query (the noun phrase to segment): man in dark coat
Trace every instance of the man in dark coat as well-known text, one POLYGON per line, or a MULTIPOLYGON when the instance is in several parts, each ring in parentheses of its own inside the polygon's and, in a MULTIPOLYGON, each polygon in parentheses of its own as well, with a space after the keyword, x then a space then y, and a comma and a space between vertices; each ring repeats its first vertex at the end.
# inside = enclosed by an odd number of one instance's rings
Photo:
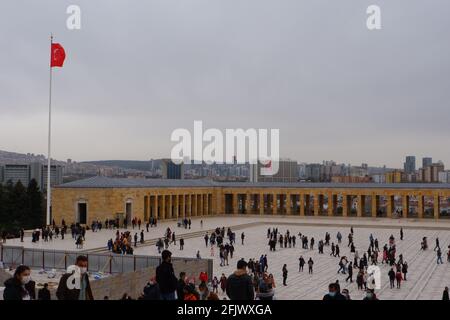
POLYGON ((185 272, 181 272, 179 275, 179 279, 177 285, 177 298, 179 301, 183 301, 184 299, 184 291, 186 284, 186 274, 185 272))
POLYGON ((48 283, 45 283, 43 288, 38 291, 38 300, 51 300, 51 295, 49 290, 48 289, 48 283))
POLYGON ((449 301, 449 288, 447 287, 446 286, 443 292, 443 295, 442 300, 447 301, 449 301))
POLYGON ((247 273, 247 263, 244 259, 237 261, 237 269, 234 273, 229 276, 227 280, 226 291, 228 297, 232 300, 254 300, 254 288, 252 278, 247 273))
POLYGON ((161 300, 161 298, 159 286, 154 277, 153 276, 147 284, 143 291, 144 292, 143 299, 144 300, 161 300))
POLYGON ((156 281, 159 285, 161 294, 161 300, 176 300, 175 293, 177 287, 177 279, 174 274, 174 270, 171 261, 171 257, 172 253, 168 250, 164 250, 161 255, 162 257, 162 262, 156 269, 156 281))
POLYGON ((56 295, 59 300, 94 300, 91 289, 88 276, 87 271, 88 260, 86 256, 77 256, 75 270, 70 267, 68 269, 69 272, 63 275, 60 280, 57 290, 56 295))
POLYGON ((338 284, 336 283, 333 283, 329 284, 329 293, 324 296, 323 299, 324 300, 346 300, 345 296, 340 293, 340 288, 338 284))

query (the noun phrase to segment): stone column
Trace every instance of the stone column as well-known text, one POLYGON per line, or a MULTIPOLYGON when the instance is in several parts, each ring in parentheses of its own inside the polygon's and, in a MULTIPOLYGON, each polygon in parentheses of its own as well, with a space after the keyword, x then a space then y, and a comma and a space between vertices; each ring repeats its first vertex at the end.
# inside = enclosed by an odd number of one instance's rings
POLYGON ((188 194, 187 197, 187 216, 190 217, 192 216, 192 194, 188 194))
POLYGON ((173 215, 173 207, 172 194, 170 194, 168 195, 169 201, 169 211, 167 215, 167 219, 172 219, 173 215))
POLYGON ((232 196, 233 210, 233 214, 237 214, 238 212, 238 195, 237 193, 233 193, 232 196))
POLYGON ((272 214, 275 215, 277 214, 277 194, 272 194, 272 214))
POLYGON ((161 198, 162 196, 161 207, 161 219, 166 219, 166 195, 162 195, 161 198))
POLYGON ((333 195, 330 191, 328 194, 328 202, 327 215, 329 216, 333 216, 333 211, 335 207, 334 205, 333 196, 333 195))
POLYGON ((176 194, 175 197, 174 217, 177 219, 179 218, 179 208, 180 204, 179 199, 180 195, 178 194, 176 194))
POLYGON ((208 216, 210 212, 209 211, 209 195, 207 192, 204 197, 205 197, 205 208, 204 215, 208 216))
POLYGON ((202 193, 201 192, 199 196, 200 202, 199 207, 200 205, 200 210, 199 215, 202 216, 204 215, 204 194, 202 193))
POLYGON ((310 213, 311 205, 311 196, 310 194, 306 194, 305 197, 305 211, 308 215, 310 213))
POLYGON ((324 205, 324 196, 323 194, 319 194, 318 197, 318 211, 317 215, 321 215, 323 211, 324 205))
POLYGON ((357 197, 358 201, 357 212, 357 216, 360 217, 363 215, 364 206, 364 202, 363 197, 362 195, 358 195, 357 197))
POLYGON ((375 218, 377 217, 377 213, 379 206, 379 196, 375 194, 372 194, 371 199, 371 215, 374 219, 375 218))
POLYGON ((316 193, 312 196, 314 196, 314 216, 318 216, 319 214, 320 207, 319 200, 319 196, 320 198, 319 194, 316 193))
POLYGON ((192 207, 191 216, 197 216, 198 207, 197 206, 197 195, 195 192, 192 196, 192 207))
POLYGON ((250 202, 250 194, 247 192, 245 195, 245 200, 244 204, 245 208, 244 210, 245 214, 249 214, 251 213, 250 202))
POLYGON ((419 219, 423 219, 424 213, 424 196, 420 194, 420 195, 417 196, 418 200, 418 217, 419 219))
POLYGON ((440 213, 440 206, 439 199, 440 199, 438 194, 436 194, 435 193, 433 202, 434 208, 434 217, 435 219, 439 219, 440 213))
POLYGON ((292 194, 288 193, 286 195, 287 199, 286 197, 286 211, 287 215, 292 215, 292 200, 291 195, 292 194))
POLYGON ((186 203, 185 194, 183 194, 181 195, 180 210, 181 210, 179 214, 182 218, 185 218, 186 214, 185 213, 185 209, 186 203))
POLYGON ((303 194, 299 194, 299 198, 300 212, 300 216, 304 216, 305 214, 305 198, 304 200, 305 196, 303 194))
POLYGON ((153 197, 153 218, 159 218, 158 211, 158 196, 156 193, 153 197))
POLYGON ((387 216, 388 218, 392 218, 392 213, 394 209, 395 202, 394 197, 393 195, 389 195, 385 198, 387 198, 387 216))
POLYGON ((403 196, 402 194, 402 208, 403 216, 404 218, 408 218, 409 210, 409 196, 404 194, 403 196))
POLYGON ((335 215, 337 215, 338 207, 338 195, 335 195, 335 193, 332 197, 332 205, 333 209, 332 213, 333 217, 335 215))
POLYGON ((261 193, 259 195, 259 214, 262 215, 264 214, 264 195, 265 194, 261 193))
POLYGON ((342 213, 343 217, 347 217, 348 215, 349 209, 349 196, 347 195, 342 195, 343 199, 342 208, 342 213))

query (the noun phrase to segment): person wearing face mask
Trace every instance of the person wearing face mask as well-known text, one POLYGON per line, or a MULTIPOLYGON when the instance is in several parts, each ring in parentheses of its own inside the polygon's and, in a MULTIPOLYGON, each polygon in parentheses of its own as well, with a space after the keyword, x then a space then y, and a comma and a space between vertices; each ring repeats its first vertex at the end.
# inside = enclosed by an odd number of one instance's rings
POLYGON ((374 294, 374 290, 372 290, 368 289, 366 292, 366 296, 362 299, 365 300, 378 300, 378 297, 377 299, 375 292, 374 294))
POLYGON ((346 300, 345 296, 340 293, 340 289, 338 284, 336 283, 332 283, 330 284, 329 285, 329 292, 323 298, 323 300, 346 300))
POLYGON ((74 269, 73 266, 68 268, 68 272, 61 277, 56 294, 58 300, 94 300, 91 289, 89 281, 89 277, 87 273, 88 260, 86 256, 79 255, 76 260, 76 265, 74 269), (79 277, 78 279, 75 277, 79 277))
POLYGON ((5 287, 3 294, 3 300, 35 300, 35 282, 31 280, 31 272, 29 267, 24 265, 20 265, 15 271, 13 277, 5 281, 4 285, 5 287))

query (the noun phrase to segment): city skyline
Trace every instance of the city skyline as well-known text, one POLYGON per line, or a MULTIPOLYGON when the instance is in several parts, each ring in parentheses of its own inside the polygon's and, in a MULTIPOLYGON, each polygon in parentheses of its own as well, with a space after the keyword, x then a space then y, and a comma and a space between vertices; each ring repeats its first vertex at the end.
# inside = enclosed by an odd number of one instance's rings
POLYGON ((9 61, 2 68, 0 106, 3 121, 0 129, 1 149, 46 154, 49 33, 54 32, 55 40, 63 44, 68 54, 64 68, 54 72, 54 103, 53 159, 73 158, 78 161, 165 158, 171 154, 170 133, 177 128, 192 129, 194 120, 202 119, 208 128, 280 128, 280 155, 299 161, 311 163, 333 158, 336 162, 401 168, 405 156, 411 154, 420 159, 426 155, 450 164, 450 153, 446 150, 450 129, 446 121, 450 116, 446 102, 450 100, 450 75, 450 45, 445 41, 450 25, 445 13, 450 6, 448 2, 438 1, 431 4, 411 0, 407 4, 377 1, 382 10, 383 29, 372 33, 365 27, 367 0, 355 5, 352 1, 300 3, 289 1, 280 6, 269 1, 250 1, 245 3, 198 1, 178 5, 170 1, 156 1, 129 6, 118 1, 78 2, 82 12, 82 29, 77 31, 66 30, 67 2, 55 4, 50 1, 27 2, 27 10, 14 1, 2 2, 0 14, 8 13, 8 18, 0 19, 0 38, 9 40, 0 54, 1 61, 9 61))

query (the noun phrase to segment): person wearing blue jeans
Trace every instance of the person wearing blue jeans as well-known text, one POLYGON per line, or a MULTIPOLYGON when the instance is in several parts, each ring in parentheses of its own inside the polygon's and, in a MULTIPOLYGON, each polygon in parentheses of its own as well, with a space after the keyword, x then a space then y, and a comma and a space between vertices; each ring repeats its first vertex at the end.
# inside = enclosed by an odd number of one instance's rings
POLYGON ((437 255, 437 264, 443 264, 442 257, 442 253, 440 248, 438 246, 437 255))

